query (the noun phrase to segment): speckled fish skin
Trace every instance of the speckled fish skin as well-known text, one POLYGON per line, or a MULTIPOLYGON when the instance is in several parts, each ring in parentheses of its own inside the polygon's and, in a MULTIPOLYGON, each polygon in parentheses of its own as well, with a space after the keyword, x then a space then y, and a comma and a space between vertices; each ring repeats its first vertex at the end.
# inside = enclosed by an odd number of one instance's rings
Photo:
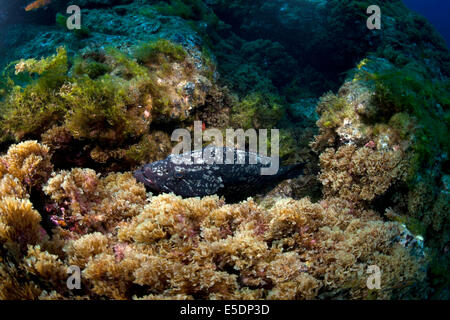
POLYGON ((186 198, 193 197, 200 197, 217 194, 227 196, 225 197, 244 195, 254 193, 262 187, 289 177, 294 172, 294 176, 300 174, 303 164, 280 167, 276 175, 261 175, 261 168, 270 166, 272 158, 236 149, 230 149, 223 147, 209 146, 203 149, 180 155, 171 155, 163 160, 145 165, 134 172, 135 178, 146 185, 152 191, 158 193, 172 193, 186 198), (209 164, 202 160, 201 154, 206 151, 215 156, 219 152, 223 152, 223 164, 209 164), (226 164, 226 157, 227 151, 234 155, 234 164, 226 164), (256 158, 256 164, 249 164, 250 155, 256 158), (245 159, 244 164, 238 164, 237 158, 245 159), (186 158, 191 159, 191 163, 183 162, 186 158))

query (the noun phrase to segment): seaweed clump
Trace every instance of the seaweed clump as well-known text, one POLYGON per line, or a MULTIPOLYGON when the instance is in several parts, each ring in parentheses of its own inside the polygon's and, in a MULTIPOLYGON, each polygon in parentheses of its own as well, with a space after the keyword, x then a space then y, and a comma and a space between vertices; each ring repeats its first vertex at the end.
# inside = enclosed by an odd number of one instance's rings
POLYGON ((285 111, 283 107, 283 103, 282 98, 270 94, 254 93, 244 98, 233 107, 231 115, 231 123, 237 127, 245 129, 254 128, 254 129, 269 128, 274 128, 283 116, 285 111))
POLYGON ((337 196, 352 202, 358 207, 373 208, 380 212, 385 212, 386 218, 403 224, 417 236, 423 237, 432 250, 431 256, 437 257, 435 261, 441 261, 438 252, 445 251, 448 241, 448 208, 449 198, 444 179, 448 175, 449 133, 449 125, 447 118, 449 103, 448 79, 427 74, 425 68, 413 63, 403 67, 396 67, 384 59, 372 57, 362 61, 353 72, 337 94, 329 93, 322 97, 317 108, 320 118, 318 122, 319 132, 312 144, 313 149, 320 155, 321 172, 318 177, 323 185, 324 196, 337 196))
MULTIPOLYGON (((227 204, 217 196, 187 199, 168 194, 148 197, 143 186, 128 173, 114 173, 101 177, 92 169, 74 169, 70 171, 54 172, 49 180, 41 185, 46 195, 45 209, 38 211, 27 198, 27 194, 10 196, 2 193, 0 222, 2 259, 0 266, 0 298, 5 299, 235 299, 308 299, 338 297, 372 299, 423 295, 421 283, 425 274, 425 259, 418 246, 408 240, 407 231, 397 223, 383 221, 375 212, 356 208, 348 201, 332 197, 314 205, 308 198, 299 200, 279 199, 270 207, 259 206, 251 199, 238 204, 227 204), (375 292, 367 288, 364 274, 368 266, 373 264, 380 265, 384 290, 375 292), (69 290, 66 285, 68 266, 78 266, 82 272, 80 290, 69 290), (48 233, 41 226, 44 219, 53 222, 48 233), (403 279, 402 285, 398 286, 398 279, 403 279)), ((11 183, 14 188, 20 187, 18 180, 14 182, 4 173, 1 184, 11 183)))
POLYGON ((50 159, 49 149, 45 146, 40 144, 35 141, 27 141, 10 147, 7 154, 0 158, 0 240, 2 243, 2 257, 6 257, 4 250, 15 256, 20 255, 20 252, 26 249, 28 244, 33 245, 44 239, 45 232, 41 225, 41 215, 34 208, 30 198, 31 193, 41 189, 43 183, 45 183, 53 169, 50 159))
POLYGON ((180 45, 163 39, 138 45, 131 56, 114 49, 107 49, 103 51, 89 51, 70 60, 64 48, 59 48, 55 55, 40 60, 32 59, 16 62, 14 74, 7 68, 8 85, 4 99, 0 103, 2 114, 0 121, 1 142, 19 141, 27 138, 40 139, 54 150, 63 150, 77 162, 91 165, 99 162, 119 166, 133 165, 153 159, 150 152, 144 157, 137 149, 155 149, 155 145, 165 144, 157 149, 168 151, 171 145, 170 140, 150 128, 151 124, 159 125, 163 123, 181 123, 189 119, 196 108, 205 104, 209 92, 214 85, 207 77, 210 69, 200 63, 180 45), (148 147, 148 139, 157 138, 148 147))

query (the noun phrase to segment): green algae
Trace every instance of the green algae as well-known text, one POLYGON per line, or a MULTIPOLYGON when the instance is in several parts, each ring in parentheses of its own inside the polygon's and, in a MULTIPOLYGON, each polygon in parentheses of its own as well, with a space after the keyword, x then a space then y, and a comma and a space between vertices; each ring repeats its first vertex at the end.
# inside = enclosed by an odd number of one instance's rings
POLYGON ((120 66, 120 75, 124 78, 130 79, 134 77, 146 77, 148 74, 148 69, 141 65, 136 60, 115 48, 107 48, 106 53, 113 59, 116 66, 120 66))
MULTIPOLYGON (((60 96, 55 94, 67 79, 68 63, 66 49, 58 48, 57 54, 44 59, 38 60, 34 59, 22 60, 16 64, 16 74, 25 74, 28 78, 28 84, 23 86, 18 85, 11 79, 13 85, 11 90, 5 98, 0 104, 0 108, 2 117, 0 123, 2 131, 12 135, 18 140, 27 135, 38 133, 50 125, 54 121, 60 117, 66 111, 66 107, 62 101, 60 96), (36 80, 35 75, 38 76, 36 80)), ((4 135, 1 140, 6 140, 8 136, 4 135)))
MULTIPOLYGON (((10 78, 9 89, 0 105, 2 116, 0 123, 3 141, 11 137, 17 140, 27 137, 38 137, 53 125, 64 125, 71 134, 78 139, 97 140, 102 143, 119 144, 125 140, 142 134, 143 128, 136 124, 142 122, 137 114, 133 109, 139 106, 148 95, 152 96, 152 112, 169 114, 171 101, 166 88, 155 81, 155 72, 170 72, 161 66, 155 71, 139 63, 137 59, 112 48, 107 48, 102 55, 84 57, 80 56, 75 57, 73 63, 68 60, 66 49, 59 48, 56 55, 38 60, 34 59, 22 60, 15 64, 16 75, 10 78), (74 68, 69 69, 71 63, 74 68)), ((159 40, 145 44, 145 61, 180 61, 185 59, 187 54, 182 47, 166 40, 159 40)))
POLYGON ((111 67, 104 63, 96 61, 92 59, 83 59, 79 57, 75 59, 74 67, 73 71, 75 75, 80 76, 85 74, 92 79, 95 79, 108 73, 113 70, 111 67))
POLYGON ((186 57, 187 53, 182 46, 165 39, 160 39, 153 42, 149 42, 143 43, 135 48, 134 55, 139 62, 144 63, 163 63, 166 58, 170 59, 172 61, 183 61, 186 57))
POLYGON ((450 139, 449 123, 442 121, 442 117, 448 116, 450 101, 450 82, 426 78, 421 70, 409 67, 404 68, 395 68, 369 76, 375 82, 375 90, 374 103, 378 106, 377 117, 382 121, 387 121, 404 137, 414 132, 414 142, 412 146, 415 154, 413 167, 418 168, 432 165, 436 156, 442 152, 449 153, 450 149, 449 143, 450 139), (412 123, 416 124, 411 132, 412 123))
POLYGON ((232 121, 233 125, 244 129, 255 128, 274 128, 284 115, 285 111, 282 98, 279 96, 262 93, 253 93, 244 98, 233 107, 232 121))
POLYGON ((69 116, 66 117, 65 126, 74 137, 78 138, 87 138, 97 140, 101 142, 106 141, 121 141, 135 133, 134 124, 127 114, 127 107, 130 103, 127 88, 127 82, 118 78, 106 75, 97 80, 93 80, 87 77, 79 79, 76 84, 71 89, 69 93, 64 96, 64 99, 71 111, 69 116))
POLYGON ((330 92, 321 97, 317 109, 320 112, 321 116, 319 120, 319 126, 330 129, 338 127, 346 117, 350 117, 354 112, 350 107, 343 97, 340 97, 330 92))

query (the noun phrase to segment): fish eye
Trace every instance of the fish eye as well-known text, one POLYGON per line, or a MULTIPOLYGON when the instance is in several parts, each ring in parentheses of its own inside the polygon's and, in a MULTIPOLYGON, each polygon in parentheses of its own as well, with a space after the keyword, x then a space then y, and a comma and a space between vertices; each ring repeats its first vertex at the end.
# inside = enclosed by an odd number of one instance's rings
POLYGON ((174 177, 178 179, 180 179, 184 176, 184 172, 182 171, 175 171, 174 173, 174 177))

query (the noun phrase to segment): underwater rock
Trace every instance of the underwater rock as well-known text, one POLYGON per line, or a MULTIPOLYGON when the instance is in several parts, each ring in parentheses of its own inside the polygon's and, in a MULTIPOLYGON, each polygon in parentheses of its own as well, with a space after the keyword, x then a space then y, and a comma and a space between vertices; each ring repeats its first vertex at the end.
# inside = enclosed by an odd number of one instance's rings
POLYGON ((69 58, 65 49, 59 47, 57 54, 41 60, 31 59, 18 61, 14 69, 14 76, 22 75, 31 77, 23 87, 17 86, 6 96, 5 101, 0 103, 3 111, 1 126, 4 131, 3 139, 21 139, 25 136, 41 136, 50 147, 65 150, 66 155, 72 154, 72 160, 79 158, 85 164, 92 160, 101 163, 125 161, 130 165, 139 164, 146 161, 155 160, 158 155, 166 156, 172 143, 165 132, 162 136, 150 131, 150 124, 179 123, 188 119, 211 98, 210 91, 218 91, 217 85, 210 76, 213 65, 206 64, 202 55, 192 54, 181 46, 166 40, 158 40, 133 47, 131 56, 111 48, 100 51, 84 51, 76 57, 71 69, 69 71, 69 58), (38 75, 34 80, 30 75, 38 75), (80 143, 77 148, 71 147, 80 143), (152 145, 157 142, 159 147, 152 145))
POLYGON ((321 168, 319 178, 324 186, 323 190, 325 197, 336 196, 346 199, 358 206, 369 206, 377 208, 389 219, 402 223, 413 235, 437 246, 432 249, 436 254, 445 246, 449 222, 447 212, 450 198, 443 193, 444 184, 440 182, 446 171, 444 163, 448 152, 448 127, 444 124, 441 112, 435 105, 447 104, 446 80, 441 80, 440 72, 426 73, 421 66, 399 68, 382 59, 370 57, 360 63, 340 89, 337 95, 331 94, 324 95, 318 105, 318 112, 321 119, 317 122, 320 132, 311 146, 320 154, 321 168))
POLYGON ((293 104, 289 104, 288 110, 289 114, 298 122, 304 122, 306 127, 308 123, 315 123, 318 119, 318 114, 316 113, 317 99, 313 98, 305 98, 293 104))
MULTIPOLYGON (((137 14, 131 10, 127 11, 127 7, 120 7, 124 9, 123 14, 119 14, 114 10, 106 11, 103 9, 97 9, 87 10, 83 15, 83 25, 93 32, 117 37, 122 36, 129 39, 131 34, 135 40, 148 40, 151 35, 157 33, 161 26, 161 22, 157 19, 150 19, 145 16, 137 14)), ((98 41, 93 41, 98 43, 98 41)))
MULTIPOLYGON (((23 58, 38 58, 51 55, 59 47, 64 46, 70 55, 85 51, 95 51, 109 47, 117 48, 130 54, 130 49, 141 41, 149 41, 161 38, 172 40, 181 43, 192 50, 201 43, 201 39, 193 29, 184 21, 176 17, 166 17, 159 14, 153 15, 148 15, 148 6, 141 5, 132 1, 124 1, 129 4, 121 5, 120 15, 114 7, 103 7, 99 9, 93 7, 83 8, 83 27, 89 31, 89 36, 80 38, 77 34, 60 26, 36 25, 32 28, 26 25, 10 26, 1 32, 7 32, 9 36, 5 45, 7 59, 0 60, 0 65, 4 66, 10 61, 23 58), (13 41, 15 45, 6 45, 13 41), (14 31, 15 28, 19 28, 20 32, 14 31)), ((65 8, 61 11, 65 13, 65 8)))

